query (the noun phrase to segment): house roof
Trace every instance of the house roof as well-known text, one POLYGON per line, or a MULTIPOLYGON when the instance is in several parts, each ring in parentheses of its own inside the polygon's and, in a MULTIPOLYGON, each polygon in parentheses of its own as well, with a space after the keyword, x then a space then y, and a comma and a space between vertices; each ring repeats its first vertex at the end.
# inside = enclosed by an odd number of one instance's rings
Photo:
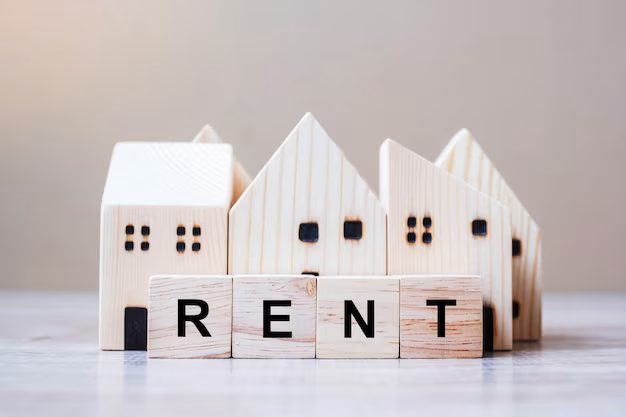
POLYGON ((231 146, 227 144, 207 144, 159 142, 127 142, 116 144, 112 155, 102 200, 102 204, 184 206, 220 206, 228 208, 232 197, 233 179, 233 159, 231 146))
MULTIPOLYGON (((238 160, 234 157, 233 161, 234 165, 234 171, 232 204, 234 204, 249 185, 252 179, 248 172, 238 160)), ((207 123, 194 138, 191 143, 209 143, 218 144, 225 143, 213 128, 207 123)))
POLYGON ((528 212, 504 178, 468 129, 464 128, 457 132, 442 151, 435 161, 435 165, 460 178, 493 198, 512 208, 518 206, 524 211, 528 212))

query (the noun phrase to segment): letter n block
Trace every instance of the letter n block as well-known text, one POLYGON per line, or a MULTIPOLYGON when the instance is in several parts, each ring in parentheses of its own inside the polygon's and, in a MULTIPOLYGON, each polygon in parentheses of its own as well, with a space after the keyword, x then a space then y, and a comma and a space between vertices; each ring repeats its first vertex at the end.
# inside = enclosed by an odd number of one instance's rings
POLYGON ((343 276, 341 277, 318 277, 317 345, 316 350, 317 358, 399 358, 399 279, 394 277, 357 277, 343 276))
POLYGON ((233 292, 233 358, 315 358, 315 328, 317 295, 316 278, 308 275, 245 275, 234 277, 233 292))
POLYGON ((465 275, 425 275, 421 276, 404 276, 400 278, 400 358, 476 358, 483 356, 482 303, 482 282, 480 277, 465 275))
POLYGON ((232 292, 232 278, 228 276, 210 275, 170 275, 166 276, 153 276, 150 280, 148 336, 148 353, 150 358, 229 358, 231 354, 232 292))

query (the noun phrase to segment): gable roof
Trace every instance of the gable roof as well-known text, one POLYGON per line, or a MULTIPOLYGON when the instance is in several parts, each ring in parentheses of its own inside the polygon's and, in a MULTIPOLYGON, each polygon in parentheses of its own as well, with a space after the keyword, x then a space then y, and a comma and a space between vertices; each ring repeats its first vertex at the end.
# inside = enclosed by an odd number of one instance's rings
MULTIPOLYGON (((233 156, 233 171, 234 175, 233 180, 233 188, 232 205, 236 202, 251 182, 251 177, 241 163, 233 156)), ((203 143, 209 143, 218 144, 225 143, 213 128, 207 123, 194 138, 191 142, 196 144, 203 143)))
POLYGON ((460 178, 469 184, 506 205, 512 210, 514 218, 516 208, 528 212, 521 202, 468 129, 463 128, 455 134, 435 161, 435 165, 460 178))
POLYGON ((300 273, 304 271, 318 272, 323 275, 336 274, 386 274, 386 246, 385 237, 386 217, 380 202, 365 181, 313 116, 307 112, 265 165, 230 211, 229 244, 229 273, 300 273), (320 244, 313 245, 299 241, 298 228, 302 222, 318 222, 320 244), (343 221, 362 220, 363 234, 361 240, 345 240, 343 234, 343 221))
POLYGON ((232 147, 227 144, 203 144, 160 142, 127 142, 116 144, 112 155, 102 201, 105 206, 118 204, 131 205, 197 206, 222 206, 229 207, 232 195, 232 147))

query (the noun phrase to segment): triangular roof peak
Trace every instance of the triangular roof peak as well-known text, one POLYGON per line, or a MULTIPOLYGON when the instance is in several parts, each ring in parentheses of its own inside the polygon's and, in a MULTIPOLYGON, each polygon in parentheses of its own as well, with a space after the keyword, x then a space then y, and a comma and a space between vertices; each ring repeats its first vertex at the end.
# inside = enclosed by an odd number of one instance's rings
POLYGON ((386 273, 386 216, 379 200, 369 186, 311 113, 306 113, 253 180, 248 188, 230 211, 229 224, 229 273, 318 273, 322 275, 366 275, 386 273), (349 227, 354 227, 354 234, 345 227, 349 227))
POLYGON ((467 128, 462 128, 451 139, 435 161, 435 165, 445 170, 451 174, 462 179, 469 184, 508 206, 518 206, 527 211, 519 199, 475 138, 467 128))
MULTIPOLYGON (((357 178, 367 185, 367 191, 378 201, 376 194, 354 166, 347 158, 341 148, 336 144, 323 127, 311 112, 306 112, 287 137, 277 149, 260 171, 256 177, 252 180, 249 187, 245 190, 244 195, 248 192, 259 178, 263 176, 271 165, 277 162, 286 151, 290 144, 296 143, 298 148, 299 154, 303 151, 309 152, 311 161, 318 157, 325 157, 334 154, 335 157, 341 156, 343 163, 356 173, 357 178), (327 155, 313 152, 322 148, 328 150, 327 155), (309 150, 301 149, 307 145, 309 146, 309 150), (315 147, 314 142, 317 144, 315 147)), ((236 203, 233 208, 237 205, 236 203)))

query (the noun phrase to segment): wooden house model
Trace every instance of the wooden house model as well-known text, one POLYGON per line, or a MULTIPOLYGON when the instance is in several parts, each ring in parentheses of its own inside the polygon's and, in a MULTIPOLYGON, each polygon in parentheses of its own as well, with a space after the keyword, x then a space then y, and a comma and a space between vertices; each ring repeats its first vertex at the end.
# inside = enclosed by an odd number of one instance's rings
POLYGON ((512 217, 511 229, 512 237, 513 318, 513 335, 515 340, 537 340, 541 338, 541 307, 542 285, 541 256, 541 234, 538 226, 480 146, 467 129, 462 129, 451 140, 434 163, 436 165, 499 201, 510 209, 512 217))
POLYGON ((387 265, 388 275, 455 273, 480 275, 482 279, 483 299, 484 346, 486 350, 512 350, 511 256, 511 240, 510 211, 507 207, 444 171, 425 159, 394 141, 387 139, 380 148, 380 196, 388 216, 387 237, 388 256, 387 265))
POLYGON ((228 212, 231 204, 233 184, 233 159, 231 146, 226 144, 161 143, 120 143, 115 146, 102 199, 100 242, 100 347, 105 350, 146 349, 148 289, 150 276, 158 274, 226 274, 227 267, 228 212))
POLYGON ((293 130, 230 210, 229 225, 229 274, 301 274, 324 275, 386 275, 386 214, 378 199, 354 167, 311 114, 307 113, 293 130))

